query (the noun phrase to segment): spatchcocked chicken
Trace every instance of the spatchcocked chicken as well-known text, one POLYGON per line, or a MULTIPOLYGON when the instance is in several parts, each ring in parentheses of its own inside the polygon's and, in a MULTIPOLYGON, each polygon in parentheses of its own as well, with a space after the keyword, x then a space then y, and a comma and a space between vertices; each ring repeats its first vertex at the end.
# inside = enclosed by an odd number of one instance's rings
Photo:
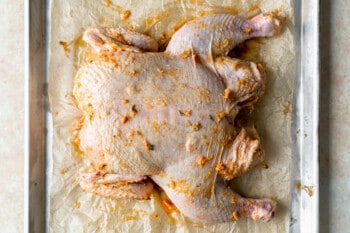
POLYGON ((77 141, 84 158, 92 164, 80 173, 80 185, 85 191, 112 198, 150 199, 155 184, 159 185, 182 213, 195 221, 203 223, 213 223, 236 220, 241 216, 250 217, 257 220, 268 221, 275 215, 276 202, 270 199, 257 199, 243 198, 227 185, 227 181, 241 175, 264 159, 264 154, 257 134, 254 129, 247 129, 237 126, 235 119, 240 110, 252 106, 264 92, 264 70, 263 65, 228 57, 227 53, 238 44, 250 38, 273 36, 280 32, 281 22, 271 14, 261 14, 251 19, 246 19, 227 14, 212 14, 190 21, 179 29, 173 36, 164 52, 158 52, 157 42, 148 36, 120 28, 90 28, 84 34, 84 40, 96 50, 98 55, 87 64, 80 68, 75 77, 73 94, 83 114, 77 134, 77 141))

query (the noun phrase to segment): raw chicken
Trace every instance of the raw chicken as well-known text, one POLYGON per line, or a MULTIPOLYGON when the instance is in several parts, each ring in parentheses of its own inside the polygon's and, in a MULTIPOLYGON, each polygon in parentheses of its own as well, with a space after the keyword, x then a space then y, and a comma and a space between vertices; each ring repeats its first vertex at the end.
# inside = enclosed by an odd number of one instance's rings
POLYGON ((264 92, 264 70, 262 65, 225 56, 230 50, 243 41, 255 37, 273 36, 280 32, 281 22, 271 14, 261 14, 251 19, 244 19, 228 14, 214 14, 198 18, 187 23, 175 33, 169 43, 165 52, 157 52, 158 46, 155 40, 145 35, 119 28, 89 28, 84 35, 84 40, 98 51, 98 55, 88 64, 80 68, 75 78, 73 92, 77 105, 83 113, 76 139, 83 156, 92 163, 90 167, 84 169, 80 175, 80 185, 86 191, 108 197, 119 198, 149 199, 155 183, 163 189, 171 200, 182 213, 195 221, 203 223, 215 223, 236 220, 241 216, 247 216, 257 220, 268 221, 275 216, 276 202, 270 199, 254 199, 244 198, 232 191, 226 182, 244 173, 264 159, 258 136, 254 129, 239 128, 235 122, 236 116, 241 109, 252 106, 264 92))

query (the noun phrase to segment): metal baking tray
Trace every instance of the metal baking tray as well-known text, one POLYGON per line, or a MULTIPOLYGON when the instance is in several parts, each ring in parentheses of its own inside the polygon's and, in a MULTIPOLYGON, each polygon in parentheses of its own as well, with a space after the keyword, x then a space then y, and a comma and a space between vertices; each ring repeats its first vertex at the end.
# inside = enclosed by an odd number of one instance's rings
MULTIPOLYGON (((319 190, 318 186, 319 176, 318 146, 319 137, 318 133, 319 121, 319 2, 315 0, 301 1, 303 0, 294 1, 295 15, 296 76, 294 83, 294 89, 291 133, 292 137, 291 188, 290 233, 317 233, 319 228, 319 190), (309 187, 313 193, 302 191, 299 187, 309 187)), ((24 220, 25 232, 36 233, 47 232, 47 220, 49 205, 47 193, 49 169, 48 159, 50 155, 52 124, 48 106, 47 83, 47 55, 48 27, 49 23, 48 10, 49 0, 34 0, 25 2, 25 15, 26 19, 25 32, 26 37, 25 56, 26 67, 25 86, 25 198, 24 220)))
POLYGON ((291 129, 292 141, 291 183, 291 208, 290 233, 314 233, 319 232, 319 131, 319 88, 320 83, 319 66, 319 1, 315 0, 301 1, 294 1, 295 5, 295 36, 296 58, 296 75, 294 85, 294 89, 292 119, 292 125, 291 129), (306 187, 308 192, 299 189, 306 187))
POLYGON ((47 0, 33 0, 31 1, 25 1, 25 34, 26 38, 25 45, 25 64, 26 68, 25 77, 25 134, 24 138, 25 142, 25 182, 24 219, 24 232, 37 233, 46 232, 47 200, 47 165, 46 160, 49 154, 47 151, 50 147, 48 130, 52 127, 49 121, 48 113, 47 78, 47 27, 48 23, 47 10, 47 0))

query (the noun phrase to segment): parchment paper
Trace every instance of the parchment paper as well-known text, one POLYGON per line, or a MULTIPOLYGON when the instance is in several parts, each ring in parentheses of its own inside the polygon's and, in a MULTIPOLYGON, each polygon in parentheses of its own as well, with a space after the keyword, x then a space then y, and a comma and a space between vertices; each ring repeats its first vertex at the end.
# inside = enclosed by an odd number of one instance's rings
POLYGON ((51 1, 51 18, 49 74, 50 75, 49 90, 50 103, 54 126, 53 135, 52 172, 51 170, 49 231, 54 232, 210 232, 287 232, 289 227, 289 180, 290 174, 289 169, 291 153, 291 142, 290 133, 291 119, 290 114, 295 57, 293 39, 293 0, 274 1, 270 0, 225 0, 205 1, 185 0, 179 1, 161 0, 157 1, 127 0, 110 1, 102 0, 64 0, 66 1, 51 1), (241 177, 234 180, 232 184, 241 195, 259 198, 269 197, 278 201, 278 214, 269 224, 242 218, 237 222, 209 225, 195 224, 168 205, 164 205, 164 197, 156 191, 150 200, 140 201, 106 199, 82 191, 78 183, 79 170, 85 163, 76 153, 71 141, 71 128, 80 117, 80 113, 71 98, 73 79, 77 69, 83 62, 84 45, 81 41, 81 35, 86 28, 93 26, 109 26, 132 27, 137 31, 153 36, 162 44, 167 39, 161 38, 162 32, 168 38, 176 27, 188 20, 205 12, 229 12, 245 16, 252 16, 261 12, 267 12, 280 8, 279 16, 285 17, 284 28, 280 36, 264 39, 255 39, 248 42, 237 51, 240 57, 248 60, 265 62, 267 70, 266 92, 254 110, 253 117, 266 154, 266 163, 253 169, 241 177), (125 20, 120 16, 130 10, 130 16, 125 20))

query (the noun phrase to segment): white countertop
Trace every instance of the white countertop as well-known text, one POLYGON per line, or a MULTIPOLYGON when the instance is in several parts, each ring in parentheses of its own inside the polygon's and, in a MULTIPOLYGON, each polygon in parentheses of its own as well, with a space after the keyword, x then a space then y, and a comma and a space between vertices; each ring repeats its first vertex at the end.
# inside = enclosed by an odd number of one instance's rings
POLYGON ((350 46, 349 42, 350 34, 350 20, 349 16, 350 8, 350 2, 347 0, 328 0, 323 2, 320 20, 321 20, 321 66, 321 102, 320 148, 320 224, 321 222, 320 232, 350 233, 350 116, 350 46))
POLYGON ((0 5, 1 10, 0 17, 0 73, 1 77, 0 92, 0 98, 1 102, 0 109, 0 156, 1 160, 0 165, 0 231, 6 233, 19 232, 23 232, 23 205, 24 199, 23 195, 24 187, 24 181, 23 177, 24 171, 24 109, 24 1, 16 0, 1 0, 0 5))
MULTIPOLYGON (((320 139, 320 209, 321 223, 320 232, 345 233, 350 231, 350 114, 350 64, 350 47, 349 43, 350 33, 349 20, 350 5, 348 0, 326 0, 322 1, 321 21, 321 114, 320 139)), ((0 109, 0 154, 1 158, 0 169, 0 226, 1 232, 11 233, 16 232, 23 232, 24 151, 24 43, 24 1, 18 0, 2 0, 0 4, 2 11, 0 15, 0 71, 2 84, 0 86, 0 97, 2 101, 0 109)))

